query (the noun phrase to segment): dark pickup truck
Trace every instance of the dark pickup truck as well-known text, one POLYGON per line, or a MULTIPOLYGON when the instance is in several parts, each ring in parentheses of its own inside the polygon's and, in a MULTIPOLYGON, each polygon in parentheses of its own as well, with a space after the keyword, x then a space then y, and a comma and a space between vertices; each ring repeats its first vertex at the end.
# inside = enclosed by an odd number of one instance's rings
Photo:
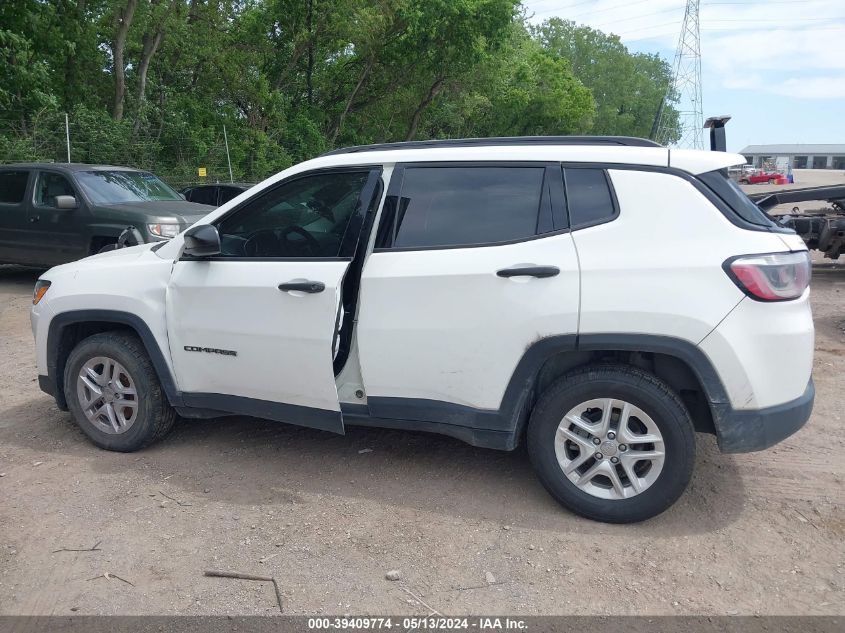
POLYGON ((0 262, 39 266, 52 266, 72 261, 113 248, 120 238, 131 244, 161 241, 171 238, 210 212, 214 207, 185 201, 181 195, 153 174, 131 168, 82 164, 31 164, 0 165, 0 262))

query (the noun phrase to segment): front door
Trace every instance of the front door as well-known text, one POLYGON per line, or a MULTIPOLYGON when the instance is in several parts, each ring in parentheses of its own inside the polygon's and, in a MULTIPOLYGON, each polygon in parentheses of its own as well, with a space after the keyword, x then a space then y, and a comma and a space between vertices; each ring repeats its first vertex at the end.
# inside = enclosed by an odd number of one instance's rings
POLYGON ((244 202, 215 223, 221 238, 221 254, 201 260, 182 257, 175 265, 167 292, 167 321, 171 352, 178 385, 188 406, 256 416, 343 433, 333 368, 333 345, 339 318, 343 279, 358 246, 364 215, 376 190, 380 172, 369 167, 313 172, 293 177, 244 202))
POLYGON ((27 246, 31 250, 34 260, 43 265, 56 265, 80 259, 90 254, 90 238, 87 226, 89 215, 82 197, 64 174, 41 169, 37 174, 33 195, 33 203, 28 214, 27 246), (57 207, 56 196, 75 196, 78 207, 73 209, 61 209, 57 207))

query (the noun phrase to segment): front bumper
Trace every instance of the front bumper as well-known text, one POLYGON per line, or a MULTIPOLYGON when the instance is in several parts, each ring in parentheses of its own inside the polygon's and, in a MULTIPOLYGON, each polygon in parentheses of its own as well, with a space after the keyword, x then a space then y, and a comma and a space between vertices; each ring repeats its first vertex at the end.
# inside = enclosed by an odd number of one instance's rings
POLYGON ((770 447, 795 433, 805 425, 812 412, 815 393, 814 384, 811 377, 804 393, 796 399, 783 404, 756 410, 735 410, 729 407, 715 413, 715 422, 718 444, 723 453, 743 453, 763 450, 770 447))

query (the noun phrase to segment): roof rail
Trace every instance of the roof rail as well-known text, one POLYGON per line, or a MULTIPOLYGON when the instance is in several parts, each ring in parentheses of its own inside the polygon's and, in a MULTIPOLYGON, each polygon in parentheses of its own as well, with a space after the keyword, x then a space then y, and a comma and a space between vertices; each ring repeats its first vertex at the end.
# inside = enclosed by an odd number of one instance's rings
POLYGON ((335 149, 324 153, 320 156, 328 156, 340 154, 377 151, 450 147, 514 146, 521 145, 609 145, 643 147, 662 147, 659 143, 646 139, 621 136, 520 136, 516 137, 505 137, 446 139, 385 143, 354 146, 335 149))

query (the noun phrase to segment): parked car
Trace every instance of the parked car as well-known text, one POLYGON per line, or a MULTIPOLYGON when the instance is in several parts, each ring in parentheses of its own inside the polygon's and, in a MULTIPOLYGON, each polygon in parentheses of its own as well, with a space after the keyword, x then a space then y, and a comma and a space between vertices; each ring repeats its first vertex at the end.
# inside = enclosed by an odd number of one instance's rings
POLYGON ((764 183, 771 184, 775 184, 782 175, 777 172, 765 171, 765 170, 758 173, 745 173, 740 176, 740 183, 745 184, 759 184, 764 183))
POLYGON ((79 164, 34 164, 0 165, 0 263, 9 263, 44 266, 66 263, 112 248, 120 236, 131 225, 131 242, 158 242, 171 238, 207 214, 213 207, 185 201, 178 193, 153 174, 125 167, 79 164))
POLYGON ((254 186, 254 184, 246 183, 222 183, 220 184, 204 184, 191 186, 184 188, 179 192, 189 201, 214 206, 220 206, 254 186))
POLYGON ((585 517, 617 523, 647 519, 670 507, 683 492, 694 468, 696 431, 715 434, 722 452, 735 453, 766 449, 803 427, 813 409, 813 325, 808 296, 811 261, 800 237, 770 220, 726 175, 726 167, 745 161, 739 154, 668 149, 645 140, 611 137, 537 137, 375 145, 337 150, 285 170, 166 243, 124 249, 51 269, 36 282, 32 312, 39 381, 96 445, 114 451, 136 451, 166 434, 178 418, 236 414, 267 418, 342 434, 350 424, 442 433, 484 448, 513 450, 523 441, 541 482, 560 503, 585 517))

